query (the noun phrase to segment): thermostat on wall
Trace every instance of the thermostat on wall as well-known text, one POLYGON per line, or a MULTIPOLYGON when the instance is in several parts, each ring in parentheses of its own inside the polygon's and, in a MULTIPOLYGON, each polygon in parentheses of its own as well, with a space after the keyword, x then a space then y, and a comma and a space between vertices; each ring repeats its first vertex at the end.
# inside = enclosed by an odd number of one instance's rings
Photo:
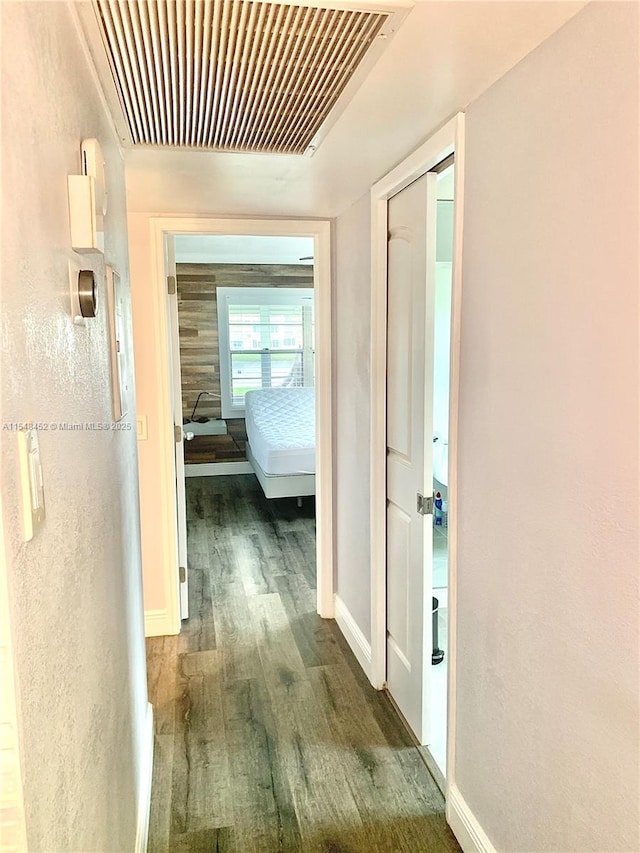
POLYGON ((69 269, 71 313, 75 325, 86 325, 86 318, 92 318, 96 316, 97 308, 97 294, 95 274, 92 269, 81 269, 75 261, 69 260, 69 269))

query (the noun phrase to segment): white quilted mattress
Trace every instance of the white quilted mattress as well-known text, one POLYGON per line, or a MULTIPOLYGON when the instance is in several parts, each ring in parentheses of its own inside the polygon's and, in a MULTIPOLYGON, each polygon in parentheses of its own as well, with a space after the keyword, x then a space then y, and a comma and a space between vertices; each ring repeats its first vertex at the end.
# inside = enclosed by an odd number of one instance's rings
POLYGON ((311 387, 298 388, 275 388, 247 392, 245 396, 245 409, 246 431, 253 456, 265 473, 270 475, 315 474, 315 389, 311 387))

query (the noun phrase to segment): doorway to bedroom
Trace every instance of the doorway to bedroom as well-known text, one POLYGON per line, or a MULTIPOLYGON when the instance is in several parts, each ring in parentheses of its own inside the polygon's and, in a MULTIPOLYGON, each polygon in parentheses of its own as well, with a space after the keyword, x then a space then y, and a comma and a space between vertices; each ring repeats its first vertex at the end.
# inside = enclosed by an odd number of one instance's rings
POLYGON ((203 592, 219 584, 221 574, 240 582, 241 595, 278 593, 278 583, 294 577, 296 589, 315 605, 316 582, 315 501, 315 383, 314 240, 312 236, 210 234, 176 236, 174 240, 184 458, 189 590, 189 623, 182 626, 185 634, 200 630, 199 616, 208 605, 203 592), (226 542, 226 552, 212 561, 210 552, 226 542))
POLYGON ((163 219, 164 264, 168 286, 167 319, 175 436, 175 471, 181 620, 185 643, 210 608, 212 591, 223 576, 245 595, 272 594, 285 576, 298 592, 297 604, 330 618, 333 614, 332 567, 331 375, 329 223, 163 219))

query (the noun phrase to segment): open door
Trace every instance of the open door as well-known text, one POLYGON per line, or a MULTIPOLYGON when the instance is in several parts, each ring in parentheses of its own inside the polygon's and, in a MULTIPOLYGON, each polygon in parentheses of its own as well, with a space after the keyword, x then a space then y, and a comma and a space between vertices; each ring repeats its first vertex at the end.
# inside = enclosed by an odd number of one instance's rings
POLYGON ((174 240, 173 235, 166 235, 165 240, 165 267, 167 275, 168 324, 169 351, 171 366, 171 385, 172 407, 175 441, 175 461, 178 561, 180 600, 180 614, 182 620, 189 617, 188 600, 187 544, 185 475, 184 460, 184 438, 182 405, 178 310, 177 299, 177 285, 174 240))
POLYGON ((432 484, 433 440, 433 372, 437 174, 428 172, 388 201, 387 446, 387 687, 396 704, 419 741, 426 745, 429 737, 429 682, 431 666, 432 625, 431 621, 433 490, 432 484))

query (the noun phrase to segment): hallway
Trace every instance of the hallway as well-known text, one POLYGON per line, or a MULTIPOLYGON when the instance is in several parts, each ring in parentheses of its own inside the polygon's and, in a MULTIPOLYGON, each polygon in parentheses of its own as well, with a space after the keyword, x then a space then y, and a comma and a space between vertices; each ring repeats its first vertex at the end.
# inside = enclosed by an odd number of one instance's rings
POLYGON ((156 736, 149 853, 174 853, 295 851, 444 853, 460 849, 445 823, 443 799, 385 696, 372 689, 334 623, 321 620, 315 613, 315 543, 312 498, 298 511, 294 498, 268 503, 253 475, 187 479, 191 615, 180 636, 147 639, 149 697, 154 707, 156 736))

